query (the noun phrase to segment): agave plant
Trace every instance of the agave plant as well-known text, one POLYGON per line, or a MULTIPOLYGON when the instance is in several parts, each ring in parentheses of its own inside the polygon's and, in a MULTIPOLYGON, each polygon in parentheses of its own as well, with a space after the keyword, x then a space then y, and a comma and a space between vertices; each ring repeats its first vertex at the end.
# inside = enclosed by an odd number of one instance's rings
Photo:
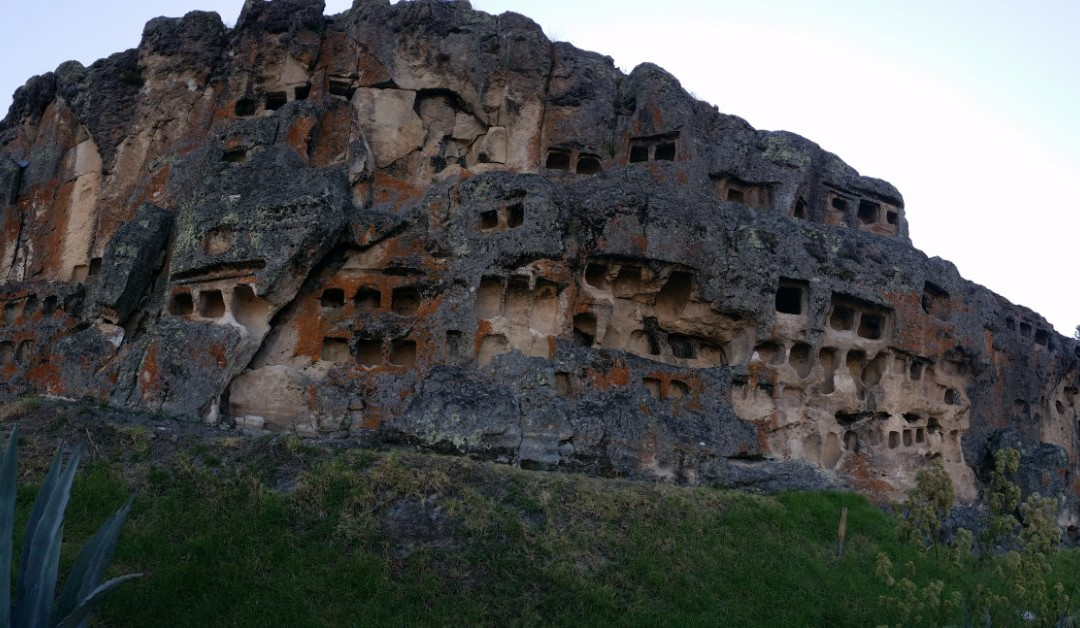
POLYGON ((0 628, 17 627, 54 627, 73 628, 86 626, 92 609, 107 594, 123 582, 142 574, 130 574, 101 582, 132 503, 132 498, 102 526, 81 550, 57 598, 56 594, 64 515, 76 469, 81 455, 81 445, 73 452, 65 469, 58 451, 34 503, 24 534, 14 602, 12 598, 10 565, 13 558, 13 534, 17 481, 16 457, 17 427, 12 430, 0 464, 0 628))

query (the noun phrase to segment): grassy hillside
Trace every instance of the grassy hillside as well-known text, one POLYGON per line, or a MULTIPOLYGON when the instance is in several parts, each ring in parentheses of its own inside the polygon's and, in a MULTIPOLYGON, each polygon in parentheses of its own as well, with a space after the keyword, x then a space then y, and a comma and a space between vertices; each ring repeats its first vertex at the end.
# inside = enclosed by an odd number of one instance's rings
MULTIPOLYGON (((82 436, 95 460, 79 472, 66 525, 71 554, 132 491, 138 498, 114 560, 112 572, 143 571, 145 577, 118 590, 96 617, 104 625, 241 626, 395 625, 877 625, 902 621, 894 606, 878 598, 896 594, 875 575, 875 558, 886 551, 896 565, 913 562, 916 584, 942 579, 947 589, 968 590, 978 582, 993 584, 992 570, 956 569, 946 558, 897 543, 894 520, 856 494, 800 493, 769 496, 531 471, 455 457, 314 447, 293 438, 242 438, 217 432, 176 433, 167 422, 101 423, 94 408, 39 404, 1 413, 5 433, 16 418, 27 435, 22 447, 27 482, 39 480, 43 463, 57 440, 82 436), (842 506, 849 508, 847 543, 843 558, 836 557, 836 527, 842 506)), ((1053 576, 1067 584, 1074 599, 1080 600, 1080 557, 1072 552, 1059 555, 1053 576)), ((922 616, 924 625, 957 623, 961 616, 922 616)), ((29 486, 19 494, 25 515, 34 495, 29 486)))

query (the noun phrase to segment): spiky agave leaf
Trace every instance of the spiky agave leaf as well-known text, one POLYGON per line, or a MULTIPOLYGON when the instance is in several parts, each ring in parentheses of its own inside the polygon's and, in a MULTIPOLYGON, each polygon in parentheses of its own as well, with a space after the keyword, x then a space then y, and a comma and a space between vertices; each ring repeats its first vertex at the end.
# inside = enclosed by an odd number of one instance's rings
POLYGON ((18 482, 16 459, 17 425, 11 432, 6 450, 0 463, 0 628, 9 628, 11 624, 11 564, 13 552, 13 536, 17 480, 18 482))
POLYGON ((83 628, 87 625, 90 613, 103 598, 107 594, 124 582, 142 576, 140 572, 114 578, 94 588, 75 608, 68 616, 57 622, 56 628, 83 628))
POLYGON ((65 619, 72 614, 78 606, 88 599, 98 587, 110 561, 120 534, 132 507, 134 496, 109 519, 105 522, 83 548, 80 553, 67 577, 57 603, 55 617, 65 619))
POLYGON ((13 623, 21 627, 46 626, 51 620, 56 584, 62 534, 63 515, 70 496, 70 490, 81 454, 81 447, 77 447, 72 454, 67 467, 58 476, 47 494, 43 489, 37 500, 46 499, 45 504, 34 527, 29 545, 23 547, 25 568, 19 575, 19 593, 15 603, 13 623))
MULTIPOLYGON (((24 531, 22 549, 20 560, 19 574, 25 573, 30 555, 27 549, 30 545, 38 523, 60 474, 62 458, 60 449, 58 449, 48 472, 39 490, 24 531)), ((24 588, 23 579, 20 578, 16 599, 22 596, 22 592, 24 588)))

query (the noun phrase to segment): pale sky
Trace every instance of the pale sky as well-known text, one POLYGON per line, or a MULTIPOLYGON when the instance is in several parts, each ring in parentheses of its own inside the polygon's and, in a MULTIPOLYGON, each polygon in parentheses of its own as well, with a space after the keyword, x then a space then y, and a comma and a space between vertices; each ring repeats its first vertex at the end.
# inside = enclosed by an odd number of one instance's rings
MULTIPOLYGON (((696 96, 763 129, 788 130, 810 138, 866 175, 890 180, 904 195, 913 243, 924 252, 953 261, 964 276, 1044 315, 1059 331, 1069 336, 1080 321, 1080 283, 1075 254, 1080 250, 1080 203, 1074 195, 1080 174, 1080 3, 1073 0, 906 0, 886 3, 863 0, 652 0, 472 0, 475 8, 495 13, 511 10, 533 17, 549 37, 608 55, 626 73, 643 60, 657 63, 676 76, 696 96)), ((216 10, 227 24, 234 24, 243 0, 43 0, 39 3, 0 0, 0 23, 9 26, 0 41, 0 113, 8 109, 11 93, 30 76, 52 70, 65 59, 87 63, 138 44, 144 22, 158 15, 179 16, 192 9, 216 10)), ((347 0, 329 0, 326 13, 342 12, 352 3, 347 0)))

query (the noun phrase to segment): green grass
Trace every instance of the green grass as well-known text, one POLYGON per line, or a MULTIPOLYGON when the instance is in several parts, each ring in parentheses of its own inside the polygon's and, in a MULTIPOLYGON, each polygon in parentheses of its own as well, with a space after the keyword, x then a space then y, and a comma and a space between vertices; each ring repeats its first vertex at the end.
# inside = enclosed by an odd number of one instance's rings
MULTIPOLYGON (((107 625, 229 626, 598 625, 653 626, 743 625, 794 626, 878 625, 898 621, 878 597, 889 592, 875 574, 875 556, 884 550, 898 567, 912 560, 921 585, 931 578, 945 580, 947 590, 993 581, 993 573, 962 570, 895 541, 894 520, 861 497, 846 493, 795 493, 766 497, 706 488, 688 488, 527 471, 460 458, 346 451, 308 463, 292 490, 280 491, 269 470, 270 458, 242 463, 202 446, 197 457, 179 456, 133 473, 130 464, 104 457, 79 472, 67 518, 65 562, 132 490, 139 495, 114 559, 111 573, 144 572, 144 578, 125 585, 103 604, 95 619, 107 625), (442 523, 408 534, 410 518, 399 515, 403 504, 442 523), (836 558, 836 529, 841 506, 849 509, 846 551, 842 559, 836 558)), ((1053 573, 1078 601, 1076 552, 1062 552, 1053 573)), ((25 512, 34 496, 29 488, 19 494, 25 512)), ((286 447, 286 455, 312 456, 310 451, 286 447)), ((959 618, 928 617, 926 626, 959 618)))

